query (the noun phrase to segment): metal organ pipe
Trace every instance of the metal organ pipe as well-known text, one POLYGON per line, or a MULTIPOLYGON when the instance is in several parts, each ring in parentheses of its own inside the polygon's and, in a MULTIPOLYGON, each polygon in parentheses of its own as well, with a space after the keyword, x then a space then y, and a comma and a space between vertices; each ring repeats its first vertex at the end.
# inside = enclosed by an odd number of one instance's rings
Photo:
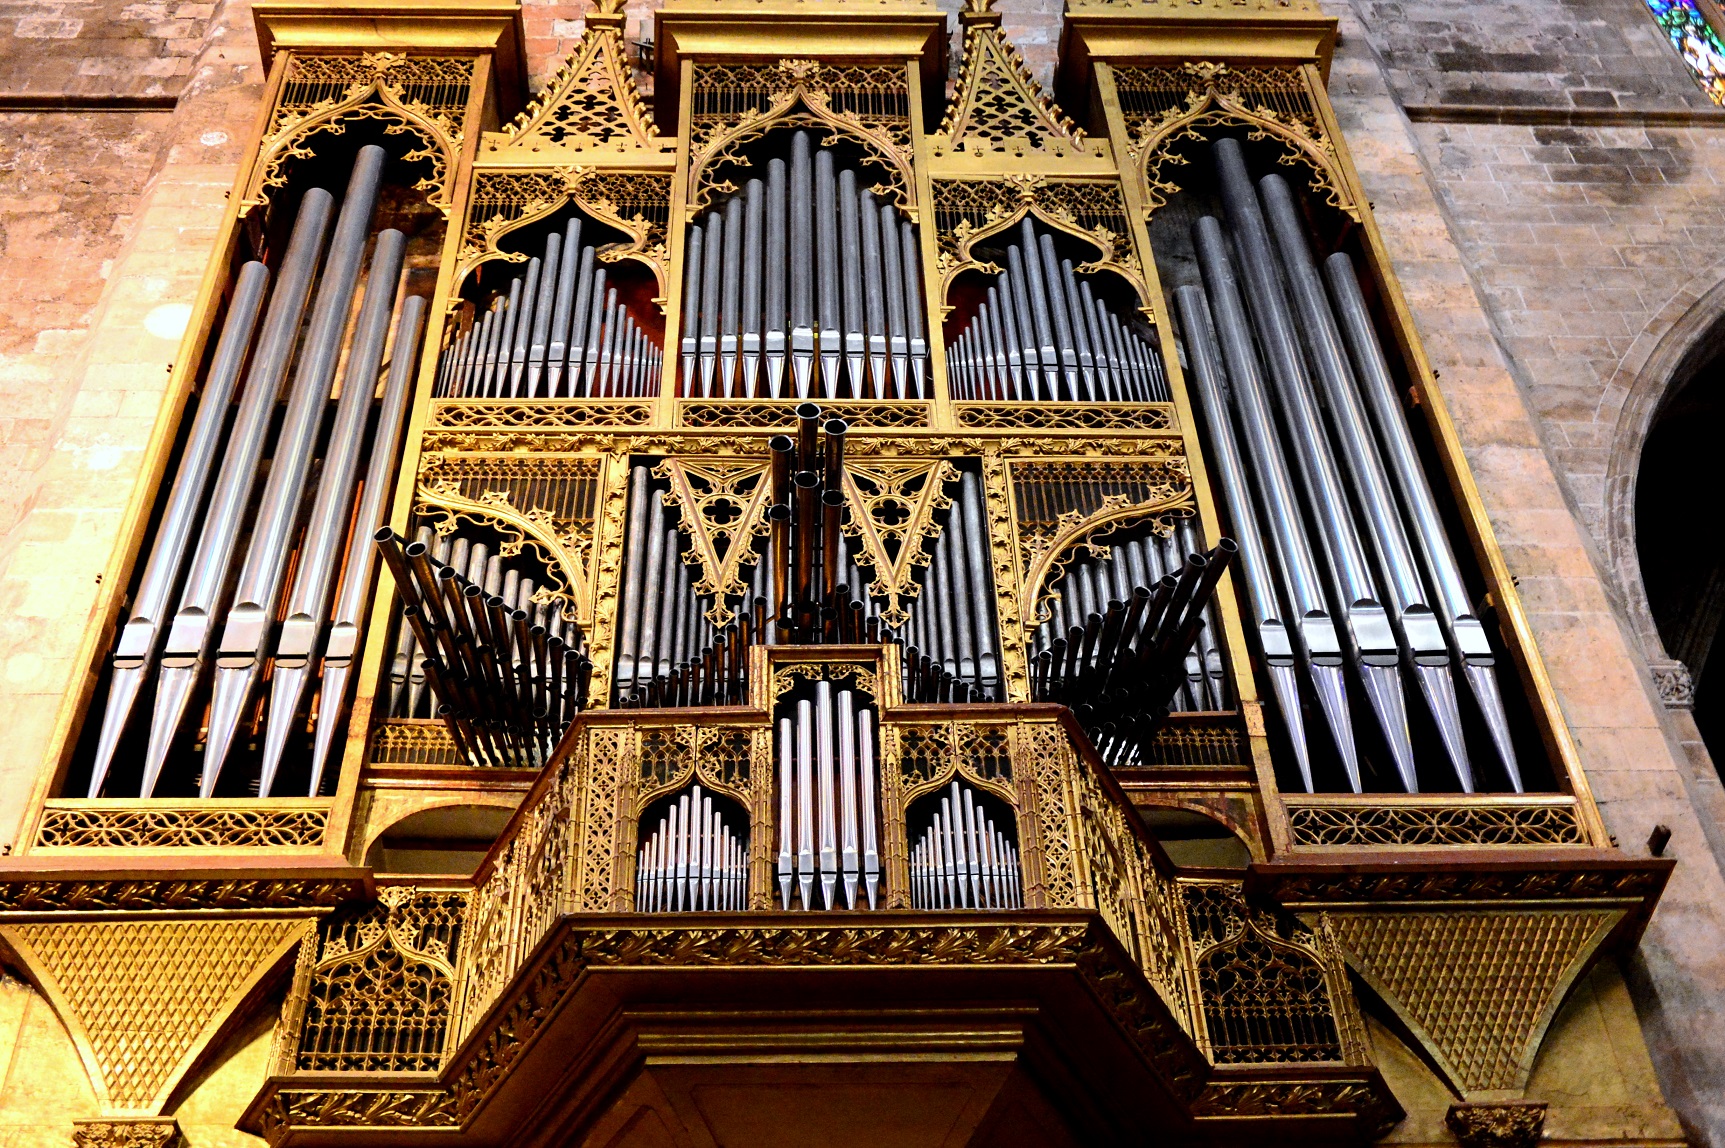
POLYGON ((314 495, 293 583, 286 598, 286 615, 277 636, 259 794, 269 797, 287 740, 311 673, 311 663, 327 622, 326 611, 333 592, 341 541, 348 528, 350 505, 357 480, 366 426, 399 289, 406 240, 399 230, 389 229, 379 232, 369 270, 369 280, 357 321, 317 490, 314 495))
POLYGON ((143 685, 153 669, 164 639, 167 605, 183 568, 199 508, 215 464, 222 430, 241 375, 269 282, 269 273, 263 262, 249 261, 240 271, 178 470, 133 603, 131 615, 120 636, 114 653, 109 692, 87 796, 98 797, 143 685))
POLYGON ((1157 349, 1095 297, 1088 279, 1081 281, 1071 260, 1058 258, 1051 235, 1038 233, 1027 216, 1007 249, 1007 267, 989 287, 970 324, 948 347, 955 399, 975 401, 1166 402, 1171 398, 1157 349))
POLYGON ((386 155, 380 146, 361 148, 343 200, 304 340, 304 345, 283 417, 247 551, 219 642, 200 795, 207 798, 213 792, 246 704, 260 676, 275 601, 284 574, 318 432, 341 351, 341 336, 347 322, 386 155))
MULTIPOLYGON (((582 244, 583 224, 579 217, 570 219, 562 235, 548 235, 543 256, 528 259, 525 271, 500 292, 480 319, 463 332, 452 326, 439 369, 438 396, 449 398, 630 398, 656 395, 662 352, 629 312, 603 267, 595 267, 595 247, 582 244)), ((685 302, 682 354, 692 364, 701 318, 692 298, 685 302)), ((701 275, 704 260, 700 240, 692 235, 691 274, 701 275)))
POLYGON ((809 131, 792 135, 789 159, 770 159, 765 182, 753 180, 690 226, 685 271, 685 328, 681 393, 691 397, 784 398, 787 361, 795 398, 925 398, 928 370, 924 298, 915 226, 859 185, 854 169, 840 169, 830 148, 817 148, 809 131), (730 291, 740 286, 740 320, 733 322, 730 291), (726 315, 711 344, 707 342, 709 323, 714 315, 726 315), (739 354, 728 355, 724 338, 736 329, 739 354), (692 343, 692 315, 703 325, 692 343))
POLYGON ((281 384, 289 369, 327 231, 334 197, 315 187, 303 195, 252 357, 243 394, 217 473, 218 477, 162 653, 140 797, 152 796, 214 638, 213 616, 225 586, 262 455, 265 437, 281 384))
POLYGON ((1012 813, 1004 812, 998 825, 991 811, 993 803, 972 786, 955 780, 940 795, 928 829, 911 845, 909 863, 913 909, 1014 909, 1023 907, 1021 873, 1017 848, 1005 827, 1011 825, 1012 813))
POLYGON ((811 696, 794 702, 794 715, 779 718, 777 770, 780 838, 775 871, 782 909, 814 910, 840 908, 856 909, 860 902, 876 909, 880 877, 878 845, 878 796, 873 711, 859 704, 858 695, 850 690, 836 690, 829 680, 812 683, 811 696))
MULTIPOLYGON (((1260 191, 1281 255, 1289 292, 1300 318, 1300 329, 1316 376, 1323 389, 1324 408, 1344 462, 1391 600, 1389 614, 1464 793, 1476 788, 1467 755, 1445 639, 1418 571, 1417 560, 1393 499, 1389 479, 1367 424, 1352 371, 1290 189, 1279 175, 1270 175, 1260 182, 1260 191)), ((1419 790, 1409 745, 1406 760, 1398 759, 1405 790, 1419 790)))
POLYGON ((1496 656, 1473 607, 1402 411, 1349 255, 1339 252, 1325 261, 1324 273, 1356 371, 1356 380, 1378 433, 1378 441, 1388 461, 1436 593, 1433 602, 1480 707, 1500 759, 1516 792, 1523 792, 1523 783, 1495 670, 1496 656))
POLYGON ((747 838, 729 825, 722 806, 698 784, 678 795, 638 848, 635 887, 637 912, 671 912, 736 911, 748 908, 747 838))

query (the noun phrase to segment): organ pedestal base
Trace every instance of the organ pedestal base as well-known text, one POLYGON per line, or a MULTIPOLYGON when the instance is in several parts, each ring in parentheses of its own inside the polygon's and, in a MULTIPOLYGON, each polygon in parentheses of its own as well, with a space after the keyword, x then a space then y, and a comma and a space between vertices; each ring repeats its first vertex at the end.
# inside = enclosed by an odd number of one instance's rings
MULTIPOLYGON (((1031 1145, 1212 1144, 1250 1133, 1256 1123, 1200 1116, 1212 1070, 1099 919, 1089 913, 714 914, 684 928, 647 927, 638 915, 568 916, 475 1025, 436 1080, 396 1078, 398 1091, 354 1092, 352 1075, 299 1073, 273 1079, 253 1105, 246 1124, 276 1145, 400 1145, 435 1142, 469 1145, 856 1145, 887 1146, 1031 1145), (393 1113, 411 1113, 416 1127, 403 1127, 393 1113)), ((1302 1074, 1306 1089, 1343 1087, 1372 1102, 1330 1107, 1277 1132, 1329 1144, 1363 1142, 1393 1104, 1373 1068, 1330 1065, 1302 1074)))

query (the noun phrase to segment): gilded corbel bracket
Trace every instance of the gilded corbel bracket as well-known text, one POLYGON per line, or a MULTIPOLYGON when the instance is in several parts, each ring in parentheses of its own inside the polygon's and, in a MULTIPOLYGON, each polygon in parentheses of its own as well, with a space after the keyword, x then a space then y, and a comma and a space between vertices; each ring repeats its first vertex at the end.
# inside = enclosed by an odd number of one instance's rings
POLYGON ((289 163, 315 155, 310 139, 319 133, 342 134, 353 124, 368 120, 382 122, 385 134, 417 136, 421 144, 401 156, 400 163, 428 163, 431 172, 413 185, 445 216, 452 205, 454 171, 462 149, 463 123, 477 64, 471 56, 441 56, 382 51, 340 54, 293 53, 288 62, 281 93, 260 145, 240 207, 241 217, 268 202, 273 191, 287 184, 289 163))
POLYGON ((1243 128, 1249 141, 1281 144, 1281 164, 1308 168, 1311 189, 1330 205, 1358 222, 1361 209, 1350 191, 1333 141, 1325 133, 1308 82, 1307 70, 1299 66, 1277 65, 1253 66, 1201 60, 1174 66, 1121 67, 1115 71, 1115 86, 1121 97, 1134 161, 1145 192, 1144 215, 1147 220, 1179 187, 1166 170, 1189 162, 1177 145, 1206 141, 1210 129, 1243 128))
MULTIPOLYGON (((653 272, 658 292, 654 302, 662 307, 668 295, 669 264, 667 235, 672 177, 670 173, 608 170, 579 165, 548 169, 476 171, 470 205, 457 259, 455 282, 460 283, 484 263, 495 260, 525 264, 528 254, 501 250, 499 244, 507 234, 546 218, 571 203, 590 218, 621 231, 628 239, 596 248, 598 260, 612 265, 626 259, 638 261, 653 272)), ((451 306, 458 304, 460 298, 452 293, 451 306)))
POLYGON ((26 920, 0 925, 0 940, 55 1009, 77 1049, 105 1117, 158 1117, 236 1010, 308 934, 313 925, 302 915, 133 919, 26 920))
POLYGON ((1435 910, 1384 909, 1362 912, 1331 912, 1320 915, 1353 968, 1397 1016, 1449 1082, 1464 1098, 1485 1099, 1523 1092, 1548 1027, 1573 984, 1590 965, 1599 948, 1625 916, 1626 908, 1583 904, 1534 909, 1518 908, 1443 907, 1435 910))
POLYGON ((659 135, 635 82, 624 37, 623 0, 600 0, 597 10, 587 15, 582 37, 571 56, 538 96, 504 130, 482 134, 478 162, 482 164, 518 164, 567 163, 575 157, 588 164, 608 161, 639 162, 659 157, 674 159, 676 140, 659 135))

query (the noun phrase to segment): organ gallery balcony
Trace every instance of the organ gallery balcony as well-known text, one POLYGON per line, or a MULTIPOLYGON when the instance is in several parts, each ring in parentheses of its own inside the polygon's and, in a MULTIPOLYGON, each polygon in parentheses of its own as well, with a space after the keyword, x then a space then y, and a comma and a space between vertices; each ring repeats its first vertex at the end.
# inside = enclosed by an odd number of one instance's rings
POLYGON ((1270 1112, 1294 1117, 1288 1127, 1326 1143, 1364 1140, 1400 1114, 1365 1052, 1361 1027, 1334 940, 1288 917, 1246 906, 1238 881, 1180 878, 1062 706, 902 704, 896 647, 754 647, 747 705, 599 712, 579 717, 542 778, 470 884, 385 884, 376 903, 336 913, 304 949, 279 1035, 276 1071, 247 1118, 272 1144, 803 1143, 912 1144, 1127 1143, 1159 1128, 1175 1143, 1230 1137, 1270 1112))

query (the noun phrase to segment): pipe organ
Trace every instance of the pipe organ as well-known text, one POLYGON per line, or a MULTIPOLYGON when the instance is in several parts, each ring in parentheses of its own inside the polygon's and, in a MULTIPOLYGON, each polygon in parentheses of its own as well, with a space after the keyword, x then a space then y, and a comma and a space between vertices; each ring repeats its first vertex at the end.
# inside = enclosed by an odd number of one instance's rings
MULTIPOLYGON (((266 845, 337 867, 383 857, 388 828, 454 804, 518 809, 476 873, 456 881, 460 926, 429 953, 453 1057, 582 922, 605 918, 571 967, 772 970, 849 933, 834 968, 993 967, 1036 929, 1049 946, 1012 967, 1026 988, 1116 962, 1138 1001, 1133 1031, 1191 1063, 1175 1083, 1144 1083, 1182 1128, 1245 1129, 1247 1118, 1194 1104, 1224 1063, 1247 1091, 1293 1081, 1363 1128, 1395 1110, 1365 1051, 1334 924, 1318 878, 1283 878, 1290 866, 1443 866, 1522 844, 1604 865, 1606 838, 1323 91, 1331 22, 1298 2, 1271 13, 1278 62, 1185 59, 1190 44, 1135 9, 1073 0, 1059 83, 1088 114, 1080 130, 1031 79, 986 0, 967 6, 953 94, 943 89, 946 16, 920 2, 674 0, 659 13, 652 108, 635 87, 618 0, 599 0, 571 64, 517 116, 497 47, 341 50, 282 16, 267 119, 174 382, 187 412, 151 455, 164 478, 140 502, 86 694, 68 702, 65 748, 22 850, 204 845, 258 864, 266 845), (1276 1023, 1299 1054, 1218 1051, 1224 993, 1198 964, 1250 937, 1307 986, 1276 1023), (1300 919, 1268 921, 1235 879, 1179 873, 1141 815, 1162 806, 1211 815, 1300 919)), ((250 1118, 279 1144, 322 1125, 286 1066, 250 1118)), ((285 1033, 333 1008, 309 987, 338 953, 300 959, 285 1033)), ((1108 1027, 1108 1056, 1150 1081, 1167 1068, 1108 1027)), ((1224 27, 1243 14, 1200 3, 1167 26, 1224 27)), ((1104 1009, 1096 985, 1058 998, 1104 1009)))

